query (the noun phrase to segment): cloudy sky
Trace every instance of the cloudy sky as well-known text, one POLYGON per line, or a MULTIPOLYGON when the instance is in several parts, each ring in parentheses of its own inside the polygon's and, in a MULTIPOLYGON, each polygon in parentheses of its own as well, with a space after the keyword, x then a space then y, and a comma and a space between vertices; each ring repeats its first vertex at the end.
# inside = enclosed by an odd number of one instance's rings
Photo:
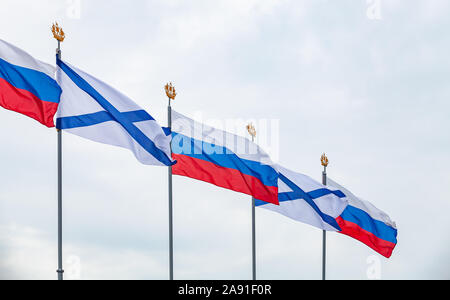
MULTIPOLYGON (((68 36, 62 47, 63 59, 114 86, 146 109, 162 124, 166 123, 166 98, 162 88, 167 81, 174 81, 179 94, 173 108, 187 115, 202 114, 205 120, 247 120, 279 122, 278 130, 267 147, 281 165, 321 180, 320 155, 325 151, 330 158, 329 176, 389 214, 399 228, 399 243, 391 259, 385 259, 353 239, 334 233, 328 235, 328 278, 333 279, 450 279, 450 218, 450 160, 449 113, 450 37, 444 28, 450 28, 450 2, 446 0, 214 0, 170 0, 152 1, 86 0, 77 1, 35 0, 3 0, 0 15, 0 37, 48 63, 53 63, 56 46, 49 29, 54 20, 59 21, 68 36)), ((168 279, 168 236, 167 169, 140 165, 130 151, 88 141, 65 134, 64 140, 64 259, 67 279, 168 279)), ((0 215, 0 279, 55 279, 57 264, 57 215, 56 132, 16 113, 0 109, 1 130, 0 215)), ((175 279, 251 279, 251 201, 247 196, 181 177, 174 177, 175 279)), ((321 279, 321 231, 268 211, 257 210, 258 279, 321 279)))

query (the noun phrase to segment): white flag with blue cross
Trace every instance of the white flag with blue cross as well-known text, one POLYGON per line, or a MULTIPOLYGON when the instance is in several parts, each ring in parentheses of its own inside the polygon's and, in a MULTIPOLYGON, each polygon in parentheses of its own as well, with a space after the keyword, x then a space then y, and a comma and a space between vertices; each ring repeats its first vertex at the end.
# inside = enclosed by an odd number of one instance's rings
POLYGON ((58 59, 57 80, 62 89, 61 99, 57 114, 57 128, 93 141, 125 148, 131 150, 139 162, 148 165, 170 166, 174 164, 170 154, 171 136, 166 134, 162 127, 154 120, 152 116, 127 97, 113 88, 96 78, 58 59))

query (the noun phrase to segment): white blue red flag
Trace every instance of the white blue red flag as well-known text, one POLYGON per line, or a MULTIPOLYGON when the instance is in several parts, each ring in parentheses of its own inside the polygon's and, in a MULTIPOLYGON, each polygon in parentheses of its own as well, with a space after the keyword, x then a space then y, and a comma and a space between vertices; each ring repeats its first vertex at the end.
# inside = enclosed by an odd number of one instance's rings
POLYGON ((171 137, 167 135, 154 119, 149 114, 130 99, 108 85, 88 74, 58 59, 57 63, 58 67, 57 79, 62 89, 61 100, 57 115, 57 128, 82 137, 98 142, 125 148, 131 150, 140 162, 147 165, 155 165, 168 166, 174 164, 170 156, 170 145, 171 137))
POLYGON ((336 220, 341 229, 340 233, 347 235, 365 244, 380 254, 388 258, 391 257, 393 251, 397 243, 397 232, 396 225, 387 214, 377 208, 369 202, 360 199, 354 195, 349 191, 332 180, 327 178, 328 183, 328 187, 341 190, 346 196, 349 205, 336 220))
POLYGON ((22 50, 0 39, 0 105, 6 109, 14 111, 25 115, 36 120, 47 127, 54 127, 54 116, 57 110, 60 99, 61 90, 54 78, 55 72, 55 68, 52 66, 37 60, 22 50))
POLYGON ((180 175, 207 182, 220 187, 247 194, 266 202, 278 205, 278 174, 269 156, 254 143, 247 139, 197 122, 183 115, 173 111, 172 116, 172 158, 177 160, 177 164, 172 167, 174 175, 180 175))
POLYGON ((320 183, 305 175, 291 171, 280 166, 276 166, 279 172, 278 189, 278 194, 279 206, 266 203, 259 200, 255 201, 256 206, 279 213, 294 220, 314 226, 327 231, 339 231, 340 229, 336 219, 344 210, 347 206, 347 202, 342 191, 328 188, 320 183))

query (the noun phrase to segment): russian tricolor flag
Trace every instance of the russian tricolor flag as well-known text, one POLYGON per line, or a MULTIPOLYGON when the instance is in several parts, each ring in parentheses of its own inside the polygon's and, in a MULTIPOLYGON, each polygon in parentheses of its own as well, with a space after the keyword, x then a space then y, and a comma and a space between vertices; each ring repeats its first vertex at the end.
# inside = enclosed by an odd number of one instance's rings
POLYGON ((217 186, 250 195, 262 201, 278 205, 278 173, 268 155, 254 143, 245 138, 199 123, 172 110, 172 158, 178 161, 172 168, 173 174, 184 176, 207 182, 217 186))
POLYGON ((341 229, 340 233, 347 235, 363 243, 387 258, 391 257, 393 251, 397 243, 397 230, 396 225, 387 214, 377 208, 369 202, 360 199, 354 195, 349 191, 332 180, 327 178, 328 186, 339 189, 345 194, 348 205, 342 213, 336 220, 341 229))
POLYGON ((54 78, 55 71, 54 67, 37 60, 22 50, 0 39, 0 105, 6 109, 20 113, 30 117, 38 121, 48 127, 54 127, 54 116, 57 110, 61 93, 61 89, 54 78))

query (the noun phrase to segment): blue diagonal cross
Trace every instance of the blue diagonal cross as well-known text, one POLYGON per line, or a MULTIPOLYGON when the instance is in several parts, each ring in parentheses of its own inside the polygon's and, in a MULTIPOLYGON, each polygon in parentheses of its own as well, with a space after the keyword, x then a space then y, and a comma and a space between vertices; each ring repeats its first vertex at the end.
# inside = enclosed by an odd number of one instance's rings
MULTIPOLYGON (((340 190, 334 191, 324 188, 312 191, 307 193, 290 180, 287 177, 280 173, 279 176, 280 180, 284 182, 293 192, 286 192, 278 194, 278 199, 280 203, 287 201, 300 200, 302 199, 308 203, 314 210, 323 220, 325 222, 335 228, 341 231, 341 229, 334 218, 322 212, 315 202, 313 200, 321 197, 326 195, 333 194, 340 198, 347 197, 340 190)), ((256 206, 262 206, 268 203, 260 200, 256 200, 256 206)))

